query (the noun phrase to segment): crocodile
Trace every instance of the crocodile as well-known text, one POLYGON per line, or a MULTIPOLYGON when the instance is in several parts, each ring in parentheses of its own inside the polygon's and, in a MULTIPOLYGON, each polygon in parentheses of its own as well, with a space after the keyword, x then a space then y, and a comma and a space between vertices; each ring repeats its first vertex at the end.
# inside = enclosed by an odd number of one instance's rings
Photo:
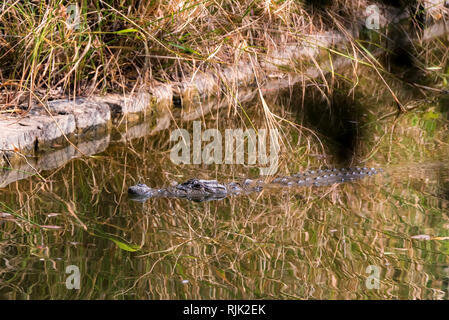
POLYGON ((193 178, 177 185, 159 189, 149 187, 145 184, 138 184, 128 188, 129 198, 136 201, 144 201, 150 198, 162 197, 169 198, 182 198, 198 202, 215 200, 219 200, 232 195, 248 194, 262 191, 264 189, 276 188, 280 186, 289 187, 301 187, 324 186, 352 181, 383 172, 383 169, 354 167, 356 168, 329 169, 311 170, 294 174, 290 176, 277 177, 273 179, 269 179, 265 180, 261 179, 256 180, 250 179, 246 179, 241 182, 234 182, 220 183, 216 180, 205 180, 193 178))

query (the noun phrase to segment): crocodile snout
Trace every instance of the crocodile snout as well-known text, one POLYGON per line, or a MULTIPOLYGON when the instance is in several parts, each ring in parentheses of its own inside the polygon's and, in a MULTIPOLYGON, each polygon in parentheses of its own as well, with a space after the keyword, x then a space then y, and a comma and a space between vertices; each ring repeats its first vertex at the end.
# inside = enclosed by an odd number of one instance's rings
POLYGON ((145 184, 138 184, 128 188, 128 194, 133 197, 148 197, 152 196, 152 189, 145 184))

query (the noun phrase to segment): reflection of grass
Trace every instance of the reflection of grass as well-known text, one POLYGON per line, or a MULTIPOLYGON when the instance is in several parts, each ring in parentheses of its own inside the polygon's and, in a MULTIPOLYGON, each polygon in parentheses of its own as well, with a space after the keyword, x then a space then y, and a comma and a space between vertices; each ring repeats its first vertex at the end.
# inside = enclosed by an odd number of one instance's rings
MULTIPOLYGON (((300 190, 302 198, 297 198, 295 192, 227 199, 219 202, 199 204, 178 200, 151 200, 145 204, 123 201, 116 204, 117 196, 122 192, 121 181, 102 172, 121 167, 112 159, 119 157, 122 149, 117 148, 110 159, 74 161, 54 179, 68 182, 67 187, 42 191, 30 201, 24 212, 31 213, 42 224, 48 224, 47 219, 42 213, 62 210, 51 194, 56 193, 62 198, 76 193, 76 203, 86 209, 82 219, 86 225, 98 223, 110 233, 144 245, 137 255, 117 249, 114 244, 88 235, 77 226, 77 220, 67 213, 55 218, 67 231, 48 231, 31 234, 23 233, 24 237, 0 245, 5 256, 15 268, 13 273, 7 269, 2 270, 2 292, 16 291, 18 298, 27 296, 25 288, 31 283, 44 291, 30 291, 32 297, 73 298, 211 298, 354 298, 435 297, 431 290, 427 291, 427 277, 437 280, 438 274, 427 273, 436 266, 447 263, 445 243, 410 241, 410 235, 429 232, 441 235, 441 225, 448 222, 437 202, 428 201, 422 194, 430 188, 403 174, 396 176, 390 172, 389 185, 382 185, 386 178, 379 178, 332 188, 300 190), (60 281, 64 276, 64 267, 69 264, 79 265, 83 276, 81 292, 68 292, 60 281), (381 291, 365 290, 366 268, 370 264, 382 267, 381 291), (90 206, 92 195, 81 190, 88 184, 94 191, 98 177, 103 177, 101 191, 97 192, 98 203, 90 206), (22 243, 21 250, 13 254, 6 249, 22 243), (36 272, 43 264, 49 267, 42 276, 36 272), (48 253, 37 253, 42 243, 48 248, 48 253), (408 281, 421 292, 404 285, 408 281), (71 172, 85 173, 70 178, 71 172), (81 243, 71 247, 66 241, 81 243), (180 280, 189 280, 189 284, 182 284, 180 280), (429 224, 431 217, 439 219, 429 224), (45 262, 35 261, 44 256, 45 262), (62 256, 63 262, 53 259, 62 256), (394 270, 402 270, 399 276, 394 270)), ((141 158, 127 154, 129 167, 141 158)), ((18 229, 9 229, 4 235, 18 233, 18 229)), ((27 191, 20 191, 26 203, 27 191)), ((139 171, 143 176, 147 169, 141 167, 139 171)), ((150 161, 148 169, 157 164, 150 161)), ((164 163, 166 171, 172 172, 164 163)))
MULTIPOLYGON (((370 157, 363 165, 382 166, 386 171, 385 175, 333 187, 275 191, 207 203, 194 203, 183 200, 152 199, 143 204, 127 201, 126 187, 140 180, 154 186, 163 186, 195 176, 231 180, 257 174, 252 166, 176 166, 169 159, 168 131, 112 147, 100 156, 73 160, 57 171, 42 173, 46 181, 33 177, 7 186, 1 196, 9 211, 40 225, 59 225, 61 230, 35 228, 28 223, 0 220, 0 255, 8 261, 0 266, 0 295, 11 298, 147 298, 166 299, 271 298, 275 299, 320 298, 334 299, 341 298, 435 298, 443 296, 444 267, 448 262, 448 241, 422 241, 410 239, 411 235, 426 234, 443 237, 448 235, 447 199, 442 191, 448 176, 447 164, 414 164, 444 157, 447 153, 446 113, 424 106, 397 118, 388 117, 374 121, 395 108, 384 86, 374 83, 356 89, 364 98, 361 104, 367 116, 363 138, 356 142, 354 162, 370 157), (78 265, 82 274, 81 291, 68 291, 64 285, 66 265, 78 265), (380 266, 382 279, 380 290, 366 290, 366 268, 370 265, 380 266), (435 127, 430 131, 425 121, 432 121, 435 127), (110 238, 123 242, 122 249, 113 242, 110 238), (140 251, 121 250, 129 247, 140 251), (100 229, 100 238, 94 234, 100 229)), ((308 167, 333 166, 333 139, 304 128, 301 122, 295 126, 285 125, 283 138, 294 137, 290 143, 285 143, 281 152, 279 175, 308 167)), ((206 119, 206 127, 224 129, 249 125, 246 120, 239 123, 220 114, 220 121, 206 119)), ((257 128, 265 127, 265 121, 257 106, 245 106, 248 116, 257 128)), ((290 109, 278 107, 288 99, 267 96, 266 101, 274 111, 290 109)), ((295 116, 285 111, 284 116, 291 122, 295 116)), ((393 88, 401 86, 394 81, 393 88)), ((179 127, 189 126, 178 122, 179 127)))

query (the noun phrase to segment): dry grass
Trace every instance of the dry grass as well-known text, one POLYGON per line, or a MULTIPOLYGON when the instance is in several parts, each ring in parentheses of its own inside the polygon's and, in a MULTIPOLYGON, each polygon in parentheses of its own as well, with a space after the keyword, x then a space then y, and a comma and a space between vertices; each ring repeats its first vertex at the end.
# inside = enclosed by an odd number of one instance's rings
MULTIPOLYGON (((221 0, 188 1, 174 0, 162 3, 157 1, 113 1, 83 2, 78 6, 79 22, 77 26, 70 25, 69 3, 53 0, 45 2, 7 0, 2 3, 0 14, 0 97, 1 112, 21 114, 25 111, 17 106, 36 101, 41 103, 47 100, 64 96, 69 97, 114 91, 122 93, 129 92, 142 85, 155 85, 159 83, 176 83, 206 71, 219 75, 226 66, 237 66, 241 62, 249 63, 253 66, 286 44, 302 43, 308 35, 321 34, 325 31, 336 31, 344 37, 347 44, 340 48, 327 48, 319 55, 326 63, 308 57, 289 66, 279 66, 282 74, 303 79, 304 89, 308 83, 314 84, 326 98, 332 95, 333 84, 340 71, 334 68, 340 64, 348 66, 353 70, 353 79, 349 79, 355 88, 359 82, 358 69, 361 65, 370 66, 390 91, 400 111, 408 110, 385 78, 396 74, 382 64, 368 47, 373 46, 383 52, 390 50, 384 40, 376 41, 370 37, 364 41, 356 40, 349 30, 363 23, 363 13, 368 3, 364 0, 354 1, 341 0, 321 5, 307 1, 286 0, 282 1, 248 0, 243 1, 221 0), (315 71, 313 77, 308 70, 312 67, 315 71), (327 79, 325 73, 329 73, 333 76, 327 79)), ((260 98, 268 127, 280 127, 284 119, 271 112, 260 89, 260 98)), ((237 110, 240 106, 236 93, 238 83, 225 83, 221 88, 237 110)), ((257 68, 253 67, 259 90, 272 74, 259 74, 257 68)), ((429 57, 423 57, 427 51, 410 49, 410 54, 416 58, 427 61, 429 57)), ((381 30, 380 39, 389 39, 388 30, 381 30)), ((417 15, 422 14, 418 0, 413 11, 417 15)), ((444 70, 432 69, 434 73, 441 73, 443 81, 447 78, 444 70)), ((437 65, 446 65, 447 51, 437 65)), ((427 63, 419 67, 426 71, 427 63)))
POLYGON ((240 61, 248 61, 251 57, 262 59, 270 51, 283 44, 297 42, 306 35, 345 26, 350 27, 357 23, 362 8, 366 7, 365 1, 355 1, 340 0, 322 8, 317 8, 300 1, 287 0, 283 1, 247 0, 243 1, 221 0, 188 1, 174 0, 162 3, 158 1, 115 1, 83 2, 79 9, 80 21, 76 28, 67 23, 70 14, 67 2, 54 0, 44 2, 7 0, 2 2, 0 13, 0 75, 2 104, 17 105, 36 95, 44 99, 65 95, 83 95, 95 92, 115 91, 127 92, 137 84, 176 81, 183 80, 187 75, 206 70, 219 70, 227 65, 235 65, 240 61))

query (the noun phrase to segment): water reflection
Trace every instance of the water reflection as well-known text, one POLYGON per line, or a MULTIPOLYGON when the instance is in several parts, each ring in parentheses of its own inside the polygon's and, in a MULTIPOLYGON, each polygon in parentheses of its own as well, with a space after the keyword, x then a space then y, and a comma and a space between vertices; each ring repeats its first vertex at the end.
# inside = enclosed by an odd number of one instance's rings
MULTIPOLYGON (((345 184, 317 187, 275 189, 217 201, 196 203, 183 199, 154 198, 143 203, 128 201, 127 187, 142 181, 151 186, 165 186, 194 177, 227 181, 256 178, 259 172, 249 165, 175 165, 169 158, 169 131, 115 143, 94 157, 63 160, 67 163, 59 168, 41 172, 43 179, 35 176, 9 184, 0 195, 1 211, 12 215, 0 215, 0 294, 2 298, 105 299, 232 299, 236 298, 305 299, 390 299, 395 298, 448 299, 449 218, 447 214, 449 164, 446 160, 447 148, 446 117, 437 106, 431 111, 417 111, 396 119, 373 120, 394 109, 394 105, 379 107, 369 98, 359 99, 356 106, 374 106, 366 111, 363 136, 356 129, 349 159, 340 159, 334 142, 323 143, 327 130, 317 134, 297 126, 284 126, 278 173, 288 175, 305 169, 341 166, 350 163, 386 168, 383 175, 345 184), (81 290, 66 289, 66 267, 70 265, 78 266, 80 273, 81 290), (380 273, 379 289, 368 289, 369 266, 377 267, 380 273)), ((224 109, 204 119, 206 125, 222 130, 251 124, 228 118, 224 109)), ((266 98, 275 111, 286 110, 283 116, 293 122, 300 111, 284 97, 266 98)), ((260 106, 254 103, 243 106, 255 126, 264 128, 266 119, 260 114, 260 106)), ((189 130, 192 123, 177 123, 189 130)))

